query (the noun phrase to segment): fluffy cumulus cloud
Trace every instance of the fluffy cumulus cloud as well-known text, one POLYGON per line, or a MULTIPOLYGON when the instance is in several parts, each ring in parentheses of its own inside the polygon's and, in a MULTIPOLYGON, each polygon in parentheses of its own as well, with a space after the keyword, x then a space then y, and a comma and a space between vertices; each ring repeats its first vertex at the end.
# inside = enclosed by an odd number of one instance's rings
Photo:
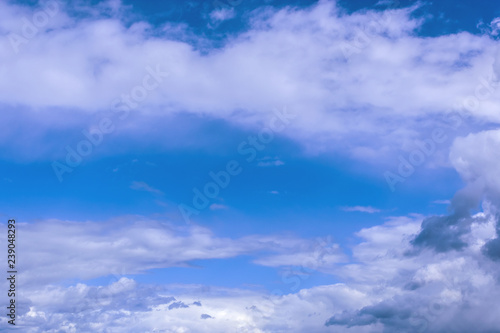
POLYGON ((499 330, 498 311, 490 310, 498 296, 500 241, 499 201, 500 187, 498 180, 498 163, 500 159, 498 149, 500 138, 498 130, 485 130, 457 138, 453 143, 450 153, 450 161, 467 185, 455 194, 450 203, 451 215, 423 217, 421 223, 404 223, 400 225, 375 227, 361 232, 361 236, 369 236, 368 241, 359 245, 358 249, 365 247, 371 251, 354 251, 354 258, 358 257, 364 265, 347 266, 342 273, 354 281, 361 279, 355 274, 364 274, 372 287, 377 285, 379 300, 352 312, 347 310, 332 316, 325 322, 328 326, 353 328, 362 327, 378 327, 377 330, 391 332, 399 331, 418 332, 493 332, 499 330), (477 210, 482 201, 482 212, 470 216, 470 210, 477 210), (374 251, 373 244, 377 241, 381 242, 381 251, 374 251), (402 227, 406 233, 398 233, 395 239, 389 236, 402 227))
POLYGON ((141 222, 116 230, 116 225, 105 232, 96 224, 91 232, 85 232, 72 222, 47 222, 32 228, 25 226, 25 273, 19 321, 26 325, 26 332, 188 332, 301 332, 305 331, 318 332, 494 332, 500 324, 495 308, 500 293, 498 286, 500 266, 484 252, 485 245, 495 238, 496 221, 489 205, 485 205, 484 212, 471 216, 470 231, 462 235, 463 247, 447 251, 426 247, 415 254, 413 241, 425 225, 423 216, 392 217, 385 224, 360 230, 357 235, 362 241, 353 247, 351 260, 342 257, 337 246, 328 241, 309 243, 303 240, 290 240, 261 236, 231 241, 208 236, 206 231, 194 230, 182 237, 162 226, 153 232, 141 222), (77 284, 63 285, 54 282, 61 278, 99 276, 115 272, 117 265, 123 265, 122 274, 148 268, 173 265, 195 258, 222 258, 264 249, 278 252, 284 249, 287 253, 296 252, 296 257, 265 256, 254 263, 264 265, 292 265, 322 271, 342 282, 292 291, 291 280, 285 280, 281 288, 270 293, 199 285, 149 285, 116 275, 102 285, 77 284), (43 236, 47 243, 54 240, 54 228, 62 229, 66 240, 56 249, 37 242, 37 250, 28 246, 30 238, 43 236), (30 262, 29 250, 39 252, 37 264, 30 262), (137 241, 128 235, 139 232, 139 227, 145 236, 137 241), (76 263, 74 267, 67 267, 68 262, 76 263), (95 256, 98 250, 106 255, 95 256), (175 263, 168 262, 172 258, 177 258, 175 263), (31 283, 36 278, 36 286, 31 283))
POLYGON ((217 9, 211 12, 210 15, 210 19, 215 22, 218 22, 227 20, 231 19, 235 17, 235 12, 234 8, 229 8, 231 9, 225 8, 220 8, 222 9, 217 9))
POLYGON ((364 295, 343 285, 320 287, 302 291, 298 294, 280 297, 270 296, 261 293, 230 289, 210 288, 194 285, 190 285, 178 290, 171 286, 167 288, 142 286, 127 278, 122 278, 106 286, 95 287, 79 284, 68 288, 50 287, 39 290, 31 295, 32 303, 21 319, 28 327, 25 332, 58 332, 58 328, 68 332, 199 332, 278 332, 286 330, 310 329, 314 332, 324 331, 322 318, 326 312, 332 309, 349 308, 363 303, 362 299, 364 295), (174 292, 176 296, 170 296, 174 292))
POLYGON ((355 281, 360 281, 363 287, 369 287, 378 299, 369 305, 352 311, 343 311, 332 316, 327 322, 328 326, 357 327, 379 327, 375 331, 394 332, 398 331, 413 332, 465 332, 469 331, 486 332, 493 331, 498 327, 499 323, 495 316, 484 316, 497 296, 495 292, 498 281, 498 267, 487 257, 483 255, 482 247, 495 236, 495 219, 489 211, 471 217, 470 232, 463 236, 464 247, 443 252, 438 248, 429 246, 415 256, 413 239, 427 227, 425 221, 420 225, 421 217, 412 222, 406 221, 393 222, 363 231, 379 244, 379 251, 374 251, 373 242, 361 243, 365 251, 354 252, 354 256, 361 259, 362 265, 357 264, 347 268, 344 273, 355 281))
MULTIPOLYGON (((412 16, 415 7, 346 13, 333 1, 322 1, 307 8, 260 9, 247 15, 249 29, 232 36, 216 47, 211 41, 194 35, 182 24, 165 23, 159 26, 135 20, 125 6, 115 0, 97 10, 49 1, 47 7, 27 8, 2 2, 0 25, 4 74, 0 80, 0 101, 4 108, 13 108, 43 116, 44 127, 31 135, 43 138, 44 129, 63 129, 75 123, 79 116, 109 112, 117 119, 129 112, 140 115, 144 120, 179 112, 185 112, 222 119, 236 126, 259 127, 271 117, 273 108, 286 106, 298 115, 286 135, 313 151, 339 151, 366 160, 381 160, 396 149, 411 150, 416 148, 414 141, 429 136, 427 128, 456 123, 453 112, 470 114, 474 120, 498 122, 498 91, 492 69, 497 63, 497 42, 488 35, 480 36, 465 32, 431 38, 419 37, 417 32, 423 21, 412 16)), ((228 8, 211 13, 218 19, 228 19, 228 8)), ((142 128, 129 124, 121 130, 138 132, 142 128)), ((25 131, 15 131, 18 137, 30 135, 25 131)), ((15 135, 7 127, 2 136, 15 135)), ((79 128, 91 126, 82 119, 79 128)))
MULTIPOLYGON (((455 141, 450 154, 450 158, 454 166, 468 185, 457 196, 463 197, 475 203, 481 200, 488 200, 491 204, 492 208, 496 208, 496 218, 499 219, 500 195, 500 183, 498 177, 498 161, 500 161, 500 156, 498 152, 498 145, 500 142, 500 130, 489 130, 473 134, 460 138, 455 141)), ((500 220, 497 223, 497 238, 491 240, 485 244, 483 250, 486 255, 495 260, 500 260, 500 220)))
POLYGON ((462 177, 468 184, 468 192, 470 192, 470 197, 479 200, 483 198, 477 195, 481 194, 486 195, 488 199, 497 201, 500 197, 500 181, 498 177, 497 162, 500 158, 500 154, 497 148, 500 142, 500 130, 497 129, 480 132, 456 139, 451 150, 450 157, 452 164, 462 177))

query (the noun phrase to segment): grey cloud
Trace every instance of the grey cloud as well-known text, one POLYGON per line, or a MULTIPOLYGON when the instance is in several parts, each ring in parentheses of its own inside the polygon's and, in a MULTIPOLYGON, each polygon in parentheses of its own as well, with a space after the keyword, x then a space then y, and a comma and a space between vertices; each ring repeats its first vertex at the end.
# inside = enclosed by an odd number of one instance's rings
POLYGON ((325 324, 326 326, 339 325, 343 325, 348 327, 359 326, 364 326, 374 324, 379 322, 383 324, 387 327, 408 328, 412 328, 409 319, 413 312, 410 306, 401 302, 397 302, 392 300, 384 301, 372 306, 367 306, 356 312, 344 312, 340 315, 331 317, 325 324))
MULTIPOLYGON (((491 239, 496 224, 498 236, 500 227, 495 208, 485 205, 484 211, 473 216, 455 214, 448 216, 436 216, 425 219, 417 236, 413 238, 409 237, 412 233, 410 228, 400 234, 405 240, 402 244, 389 237, 398 227, 389 228, 373 227, 363 232, 364 238, 369 239, 384 235, 384 251, 380 251, 377 256, 358 257, 365 259, 358 269, 349 271, 354 281, 361 272, 370 275, 380 274, 380 280, 367 279, 363 277, 370 294, 375 296, 369 304, 345 311, 338 311, 325 322, 325 326, 333 326, 341 332, 430 332, 434 333, 447 332, 497 332, 500 324, 497 317, 485 315, 498 300, 498 266, 485 264, 477 245, 486 242, 481 252, 498 261, 500 252, 500 238, 491 239), (405 256, 405 250, 398 255, 393 248, 408 245, 417 248, 412 257, 405 256), (438 254, 425 251, 417 251, 425 247, 433 249, 438 254)), ((366 254, 376 249, 381 245, 376 243, 364 243, 366 254)))
POLYGON ((496 229, 497 237, 493 239, 488 241, 482 248, 482 251, 484 255, 491 259, 495 261, 500 261, 500 217, 498 216, 496 218, 497 220, 497 224, 496 229))
POLYGON ((404 289, 409 290, 415 290, 422 287, 423 285, 423 283, 418 281, 409 281, 404 287, 404 289))
POLYGON ((437 252, 447 252, 453 250, 461 250, 467 246, 467 243, 462 240, 461 237, 470 231, 470 218, 464 217, 457 215, 451 215, 447 216, 435 216, 427 218, 422 222, 421 230, 419 234, 413 239, 412 244, 417 247, 421 248, 426 247, 434 249, 437 252))
MULTIPOLYGON (((106 286, 90 286, 79 284, 67 288, 51 286, 36 291, 28 290, 31 300, 28 311, 19 313, 19 321, 27 327, 38 327, 38 331, 33 329, 28 332, 52 332, 53 327, 58 327, 65 332, 76 332, 69 329, 73 327, 78 332, 89 332, 94 331, 109 332, 105 330, 96 330, 95 325, 102 321, 104 316, 108 322, 106 329, 111 330, 122 325, 119 321, 127 322, 127 318, 122 312, 141 313, 155 307, 177 301, 174 297, 160 295, 166 290, 160 290, 156 287, 135 284, 135 281, 125 278, 121 279, 106 286), (64 323, 74 323, 66 331, 61 328, 64 323)), ((184 303, 179 301, 171 304, 184 303)))
POLYGON ((428 247, 438 252, 447 252, 453 250, 459 251, 466 247, 467 243, 461 238, 470 232, 470 227, 472 220, 470 216, 470 211, 478 207, 482 197, 483 189, 478 183, 472 183, 457 192, 452 199, 450 207, 452 214, 445 216, 433 216, 426 219, 422 222, 420 233, 414 239, 412 243, 415 247, 420 248, 428 247))
POLYGON ((482 249, 484 254, 488 257, 494 260, 500 261, 500 238, 496 238, 487 242, 482 249))
POLYGON ((169 305, 168 308, 169 310, 183 308, 189 308, 189 306, 185 304, 181 301, 177 301, 179 302, 175 302, 169 305))

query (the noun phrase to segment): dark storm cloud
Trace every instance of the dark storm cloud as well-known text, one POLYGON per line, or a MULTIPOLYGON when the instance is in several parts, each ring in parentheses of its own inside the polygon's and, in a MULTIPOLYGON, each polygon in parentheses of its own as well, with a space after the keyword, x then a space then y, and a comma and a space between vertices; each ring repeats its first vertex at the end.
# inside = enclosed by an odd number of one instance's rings
POLYGON ((496 229, 497 237, 489 241, 482 247, 482 251, 484 255, 491 259, 495 261, 500 261, 500 218, 498 215, 496 218, 497 222, 496 229))
POLYGON ((386 327, 391 327, 401 329, 407 329, 412 327, 409 320, 412 315, 412 310, 409 304, 402 299, 398 301, 392 300, 386 300, 375 305, 371 306, 367 306, 358 311, 352 312, 344 311, 342 314, 331 317, 325 324, 326 326, 341 325, 349 327, 358 326, 363 326, 381 323, 386 327))
POLYGON ((427 247, 439 252, 447 252, 453 250, 461 250, 468 245, 461 238, 462 236, 470 231, 470 218, 464 218, 457 215, 450 215, 448 216, 435 216, 427 218, 423 221, 420 233, 416 236, 412 242, 413 246, 421 248, 427 247))

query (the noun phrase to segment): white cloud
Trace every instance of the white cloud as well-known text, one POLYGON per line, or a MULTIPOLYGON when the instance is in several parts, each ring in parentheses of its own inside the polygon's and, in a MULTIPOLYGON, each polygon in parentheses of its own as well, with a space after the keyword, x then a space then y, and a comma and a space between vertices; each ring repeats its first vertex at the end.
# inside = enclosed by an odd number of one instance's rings
POLYGON ((269 158, 264 158, 260 160, 257 164, 257 166, 262 167, 283 166, 282 165, 286 164, 283 161, 278 158, 274 158, 268 157, 269 158))
POLYGON ((498 164, 500 161, 500 153, 498 149, 500 142, 500 130, 496 129, 477 133, 462 137, 455 140, 450 153, 450 159, 452 164, 462 177, 468 184, 469 188, 476 188, 478 196, 484 192, 497 197, 500 196, 500 180, 498 176, 498 164))
POLYGON ((312 332, 320 332, 325 330, 324 321, 330 310, 349 309, 365 304, 366 295, 341 284, 313 288, 284 296, 271 296, 258 292, 191 285, 185 286, 172 297, 175 286, 161 286, 153 287, 139 284, 130 279, 123 278, 108 285, 95 287, 82 284, 69 287, 49 287, 32 294, 30 309, 18 318, 27 326, 26 333, 49 332, 60 328, 63 323, 74 326, 77 332, 104 332, 111 329, 121 332, 156 332, 163 330, 167 332, 277 332, 285 330, 296 332, 307 329, 312 332), (211 320, 202 320, 204 314, 211 316, 211 320))
POLYGON ((163 192, 159 190, 152 187, 146 183, 145 182, 137 181, 133 181, 130 186, 131 189, 144 191, 152 193, 159 195, 163 195, 163 192))
POLYGON ((281 254, 262 257, 254 260, 254 262, 261 265, 274 267, 287 266, 296 266, 301 268, 306 274, 308 270, 323 270, 330 268, 330 269, 336 264, 346 262, 347 258, 342 252, 338 244, 333 244, 330 239, 317 239, 315 243, 303 243, 300 249, 295 249, 294 251, 281 254))
MULTIPOLYGON (((179 226, 139 216, 126 216, 102 222, 80 222, 53 220, 48 220, 30 224, 18 224, 24 235, 19 244, 23 249, 23 272, 25 276, 22 281, 27 285, 41 285, 74 279, 90 279, 111 274, 137 274, 153 268, 188 266, 191 260, 232 258, 243 254, 255 255, 264 250, 270 256, 267 260, 292 253, 303 253, 305 249, 312 249, 316 241, 292 237, 268 235, 250 235, 236 239, 216 237, 209 229, 198 226, 179 226)), ((340 255, 340 249, 336 248, 336 256, 340 255)), ((288 265, 289 261, 282 264, 288 265)))
POLYGON ((448 205, 452 202, 449 200, 436 200, 431 203, 437 204, 448 205))
POLYGON ((369 214, 381 212, 381 210, 370 206, 355 206, 351 207, 344 207, 340 208, 344 211, 349 212, 358 212, 371 213, 369 214))
MULTIPOLYGON (((415 256, 406 254, 411 247, 409 242, 419 227, 419 218, 413 221, 395 220, 386 225, 366 229, 359 234, 367 240, 355 249, 354 256, 362 263, 346 267, 343 273, 354 281, 358 281, 363 286, 368 287, 381 298, 370 307, 366 307, 355 312, 334 315, 331 324, 358 326, 382 324, 387 330, 408 331, 417 331, 421 329, 430 332, 438 332, 444 329, 455 332, 470 331, 487 331, 499 324, 497 319, 484 317, 479 314, 486 310, 495 297, 488 294, 489 290, 496 290, 498 267, 491 266, 488 258, 483 255, 479 247, 475 246, 465 248, 462 252, 455 251, 439 254, 427 250, 415 256), (479 317, 484 319, 477 328, 479 317), (386 286, 380 289, 379 285, 386 286)), ((473 225, 475 229, 488 225, 487 232, 472 232, 467 243, 472 244, 472 240, 483 242, 494 237, 495 218, 491 215, 485 220, 480 215, 474 218, 473 225)))
POLYGON ((220 8, 222 9, 217 9, 211 12, 209 16, 212 21, 212 22, 216 23, 228 20, 234 18, 236 15, 234 8, 226 9, 228 8, 220 8))
MULTIPOLYGON (((281 289, 270 293, 196 285, 143 285, 129 278, 118 278, 100 286, 81 284, 70 286, 47 285, 43 288, 40 284, 24 288, 25 310, 18 319, 30 328, 25 332, 49 332, 64 325, 72 325, 77 332, 93 331, 102 332, 111 329, 121 332, 151 332, 163 329, 167 331, 226 332, 239 331, 246 332, 322 332, 332 329, 339 332, 354 332, 413 331, 439 332, 446 330, 453 332, 473 331, 478 332, 494 331, 500 324, 498 316, 485 316, 497 302, 500 292, 497 287, 497 278, 500 268, 482 254, 481 245, 495 236, 495 218, 487 211, 475 216, 471 231, 467 236, 467 243, 471 245, 460 252, 454 251, 436 254, 428 249, 412 256, 406 253, 412 248, 411 239, 419 232, 422 216, 390 218, 385 224, 361 230, 358 235, 363 241, 353 247, 353 257, 350 263, 336 266, 327 261, 319 262, 318 269, 335 275, 344 282, 294 291, 296 280, 301 281, 297 275, 285 280, 281 289), (211 316, 210 320, 201 319, 203 314, 211 316), (335 327, 325 328, 326 322, 335 327)), ((261 237, 251 239, 254 244, 257 240, 262 244, 272 244, 271 248, 309 248, 298 240, 293 241, 261 237)), ((280 264, 300 265, 300 253, 297 260, 289 261, 291 257, 279 256, 264 258, 262 264, 280 264)), ((52 270, 56 267, 45 264, 43 247, 39 270, 52 270)), ((49 223, 46 228, 51 231, 64 230, 59 223, 51 227, 49 223)), ((137 266, 137 260, 132 257, 131 261, 137 266)), ((35 272, 27 270, 27 277, 35 272)), ((88 237, 96 234, 94 229, 88 237)), ((240 239, 239 244, 247 242, 240 239)))
MULTIPOLYGON (((69 110, 66 117, 74 118, 73 114, 98 112, 109 109, 114 100, 142 83, 149 66, 169 73, 156 90, 150 92, 136 111, 154 123, 156 116, 182 111, 224 119, 231 123, 247 127, 258 127, 269 118, 273 108, 287 105, 298 116, 282 134, 302 144, 309 152, 337 151, 377 163, 392 163, 390 156, 401 149, 410 151, 415 148, 413 140, 427 138, 427 129, 443 125, 442 117, 458 109, 456 103, 474 95, 482 78, 491 79, 498 48, 497 42, 487 36, 477 36, 464 32, 452 35, 422 38, 414 32, 423 22, 410 18, 413 8, 359 12, 347 14, 330 1, 322 1, 308 9, 268 10, 252 13, 249 30, 229 40, 225 46, 211 51, 210 42, 188 33, 185 26, 168 23, 159 32, 143 21, 127 27, 121 22, 126 12, 117 10, 116 3, 107 18, 95 12, 89 19, 69 18, 63 7, 47 31, 41 31, 27 44, 21 45, 19 54, 7 52, 1 57, 6 71, 0 80, 0 102, 6 106, 19 105, 47 115, 39 136, 48 128, 64 127, 66 120, 52 116, 54 109, 69 110), (347 59, 341 46, 355 47, 355 51, 347 59), (194 49, 192 44, 205 46, 207 54, 202 54, 194 49), (197 98, 192 98, 192 91, 197 91, 197 98)), ((487 89, 492 91, 473 111, 473 119, 499 123, 498 109, 500 98, 497 88, 484 88, 478 89, 483 97, 487 89)), ((20 11, 19 7, 3 3, 1 8, 0 27, 1 31, 18 31, 23 23, 14 19, 20 11)), ((145 128, 129 124, 120 131, 142 132, 145 128)), ((13 51, 7 39, 2 39, 2 49, 13 51)), ((15 134, 7 128, 2 134, 4 138, 15 134)), ((16 137, 27 135, 16 131, 16 137)))
POLYGON ((213 203, 215 204, 211 204, 209 208, 212 210, 224 210, 229 208, 228 206, 221 204, 213 203))

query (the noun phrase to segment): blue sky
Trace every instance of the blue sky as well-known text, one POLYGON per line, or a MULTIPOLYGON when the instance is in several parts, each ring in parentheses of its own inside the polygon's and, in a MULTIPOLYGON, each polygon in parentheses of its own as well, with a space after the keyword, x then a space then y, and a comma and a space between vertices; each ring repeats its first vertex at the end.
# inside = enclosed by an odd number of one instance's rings
POLYGON ((490 1, 327 1, 184 1, 81 1, 71 2, 8 1, 0 5, 1 62, 0 113, 0 216, 19 221, 20 282, 19 323, 31 332, 139 331, 233 332, 238 328, 258 332, 417 332, 422 330, 464 332, 475 329, 485 333, 500 326, 498 319, 484 316, 484 307, 495 303, 500 258, 498 215, 500 192, 496 168, 498 140, 500 6, 490 1), (211 172, 228 174, 228 186, 214 185, 211 172), (207 197, 205 208, 195 207, 197 189, 207 197), (205 189, 211 182, 219 191, 212 199, 205 189), (187 219, 181 206, 198 210, 187 219), (430 305, 438 303, 447 314, 437 313, 430 305), (230 175, 231 160, 242 170, 230 175))

